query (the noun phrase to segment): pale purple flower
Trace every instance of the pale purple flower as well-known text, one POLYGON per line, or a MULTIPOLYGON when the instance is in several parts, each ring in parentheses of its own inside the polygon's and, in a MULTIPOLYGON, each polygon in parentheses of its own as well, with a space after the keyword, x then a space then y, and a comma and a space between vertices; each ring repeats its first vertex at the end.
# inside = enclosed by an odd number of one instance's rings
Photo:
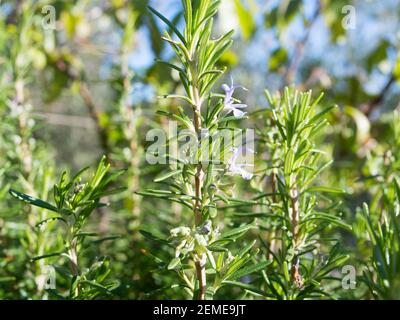
MULTIPOLYGON (((239 154, 243 151, 243 146, 239 148, 235 147, 233 148, 232 149, 232 156, 228 163, 229 165, 229 171, 234 174, 239 174, 241 175, 243 179, 250 180, 253 176, 253 174, 243 169, 246 167, 253 167, 253 165, 251 164, 241 163, 237 163, 239 154)), ((254 151, 248 148, 246 148, 246 152, 254 152, 254 151)))
POLYGON ((239 109, 243 109, 247 107, 247 105, 245 104, 240 104, 234 103, 233 95, 235 90, 239 88, 244 90, 246 91, 248 90, 244 87, 239 85, 235 85, 233 84, 233 80, 231 77, 231 86, 226 85, 228 84, 224 84, 223 83, 222 88, 225 92, 224 105, 224 109, 227 110, 227 114, 233 112, 235 118, 241 118, 247 113, 239 109))

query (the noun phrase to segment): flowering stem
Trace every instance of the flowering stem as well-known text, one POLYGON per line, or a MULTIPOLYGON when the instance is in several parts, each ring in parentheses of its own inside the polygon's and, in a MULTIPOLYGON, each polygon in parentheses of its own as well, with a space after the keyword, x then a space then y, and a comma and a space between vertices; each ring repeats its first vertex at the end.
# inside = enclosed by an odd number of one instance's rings
MULTIPOLYGON (((201 202, 202 194, 201 194, 204 172, 200 160, 197 166, 195 177, 195 197, 196 197, 194 206, 195 224, 196 227, 202 223, 201 202)), ((196 268, 197 278, 199 282, 199 300, 205 300, 206 283, 206 279, 205 266, 203 261, 205 261, 204 252, 201 256, 197 257, 197 261, 195 262, 196 268)), ((201 133, 201 125, 200 106, 194 110, 194 122, 197 135, 199 140, 201 133)))
MULTIPOLYGON (((218 233, 218 229, 213 230, 211 219, 216 218, 210 214, 210 208, 216 210, 217 205, 209 196, 210 186, 214 184, 212 172, 213 168, 201 162, 203 158, 201 142, 203 129, 219 128, 218 115, 221 114, 224 106, 219 104, 214 106, 212 119, 208 117, 211 106, 211 90, 213 86, 224 71, 218 69, 217 62, 232 43, 230 32, 219 38, 212 40, 213 17, 217 14, 218 0, 182 0, 186 25, 183 33, 176 29, 173 22, 171 22, 160 13, 149 6, 149 10, 169 26, 179 40, 174 40, 167 31, 162 39, 168 42, 172 47, 182 66, 177 66, 170 63, 166 63, 171 69, 178 70, 186 95, 178 95, 191 106, 193 114, 191 119, 184 120, 185 124, 190 121, 190 127, 197 138, 196 163, 184 164, 181 176, 182 180, 175 178, 179 185, 181 181, 185 181, 184 191, 192 200, 190 207, 194 220, 193 228, 189 228, 183 237, 187 237, 187 233, 193 233, 195 245, 190 250, 190 257, 195 263, 195 284, 192 288, 199 288, 192 296, 196 299, 204 300, 206 296, 206 263, 212 256, 208 249, 209 241, 218 233), (206 118, 202 118, 203 104, 208 96, 207 112, 203 112, 206 118), (190 168, 190 176, 186 169, 190 168), (210 226, 205 227, 206 221, 210 226)), ((245 115, 238 109, 246 107, 242 104, 235 104, 232 96, 236 87, 232 84, 231 88, 227 84, 223 87, 226 92, 224 103, 226 109, 235 114, 245 115)), ((178 246, 176 258, 171 261, 169 268, 174 270, 177 261, 180 261, 180 249, 178 246)), ((175 95, 169 95, 165 97, 178 97, 175 95)))
MULTIPOLYGON (((195 225, 198 226, 200 225, 202 221, 201 206, 201 199, 202 195, 201 194, 203 175, 203 170, 202 165, 199 160, 199 162, 197 166, 195 177, 195 200, 194 209, 195 221, 195 225)), ((194 108, 194 124, 197 136, 200 143, 201 129, 201 123, 200 108, 196 108, 195 110, 194 108)))
MULTIPOLYGON (((194 125, 199 145, 201 142, 202 121, 201 118, 201 109, 202 101, 199 94, 199 90, 197 82, 197 74, 195 66, 196 64, 194 60, 190 65, 192 67, 190 68, 192 79, 192 90, 194 103, 193 108, 193 119, 194 125)), ((202 165, 200 159, 202 158, 198 154, 199 158, 196 170, 195 179, 195 201, 193 209, 194 213, 196 227, 200 226, 202 222, 202 210, 201 206, 202 200, 202 190, 203 180, 204 174, 202 165)), ((206 260, 204 253, 196 257, 195 265, 196 269, 197 279, 199 282, 199 292, 198 297, 201 301, 205 299, 206 285, 206 277, 204 261, 206 260)), ((201 150, 200 145, 198 150, 201 150)))

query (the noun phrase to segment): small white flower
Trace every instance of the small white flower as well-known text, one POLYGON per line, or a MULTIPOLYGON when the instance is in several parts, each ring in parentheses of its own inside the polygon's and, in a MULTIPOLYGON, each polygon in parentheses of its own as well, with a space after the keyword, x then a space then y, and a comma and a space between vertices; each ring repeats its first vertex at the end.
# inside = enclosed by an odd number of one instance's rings
MULTIPOLYGON (((228 163, 229 165, 229 171, 234 174, 239 174, 241 175, 243 179, 250 180, 253 176, 253 174, 245 170, 244 171, 244 167, 253 167, 253 164, 237 163, 239 154, 243 149, 242 147, 240 148, 235 148, 237 147, 231 149, 233 153, 232 156, 228 163)), ((246 151, 250 152, 254 151, 247 148, 246 151)))
POLYGON ((247 105, 245 104, 238 104, 234 103, 233 95, 235 90, 239 88, 243 89, 243 90, 247 91, 248 90, 244 87, 239 85, 235 85, 233 84, 233 80, 231 77, 231 84, 229 87, 227 84, 223 84, 221 88, 225 91, 224 106, 224 110, 226 110, 228 114, 232 112, 235 118, 241 118, 247 113, 239 109, 243 109, 247 107, 247 105))

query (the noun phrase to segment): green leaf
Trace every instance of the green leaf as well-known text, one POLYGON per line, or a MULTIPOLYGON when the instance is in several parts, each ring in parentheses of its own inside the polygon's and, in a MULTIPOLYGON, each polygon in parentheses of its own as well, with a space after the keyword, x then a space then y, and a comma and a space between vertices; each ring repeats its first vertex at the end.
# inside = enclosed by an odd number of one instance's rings
POLYGON ((206 252, 208 259, 210 262, 212 266, 213 270, 213 271, 217 270, 216 263, 214 258, 212 252, 207 250, 206 252))
POLYGON ((57 217, 51 217, 43 220, 36 224, 36 227, 40 227, 42 225, 47 223, 51 221, 59 220, 65 222, 63 223, 67 223, 67 222, 63 217, 59 216, 57 217))
POLYGON ((172 259, 167 268, 168 270, 172 270, 176 268, 180 263, 181 262, 179 258, 178 257, 173 259, 172 259))
POLYGON ((152 241, 157 242, 161 244, 171 245, 169 243, 169 242, 156 236, 149 232, 144 230, 139 230, 140 233, 146 238, 152 241))
POLYGON ((238 238, 244 234, 246 232, 251 229, 255 228, 255 224, 252 223, 252 224, 243 225, 243 226, 233 229, 222 234, 221 235, 219 239, 216 241, 227 239, 231 239, 233 240, 238 238))
POLYGON ((249 252, 254 245, 255 245, 256 241, 257 240, 254 240, 251 242, 238 252, 237 256, 241 258, 242 257, 249 252))
POLYGON ((112 296, 113 294, 112 292, 102 285, 93 281, 85 280, 81 280, 80 283, 82 284, 86 284, 96 289, 101 291, 103 293, 109 296, 112 296))
POLYGON ((96 193, 96 197, 98 197, 100 198, 116 194, 121 193, 127 190, 129 188, 125 187, 120 187, 118 188, 112 189, 96 193))
POLYGON ((186 78, 186 75, 183 69, 175 65, 165 61, 158 59, 157 58, 156 62, 159 63, 163 64, 169 67, 170 68, 175 70, 179 72, 180 73, 182 73, 186 78))
POLYGON ((229 275, 229 279, 233 280, 237 280, 245 276, 250 274, 255 273, 266 268, 266 267, 272 263, 272 261, 271 260, 267 260, 259 263, 255 265, 245 267, 237 271, 230 276, 229 275))
POLYGON ((148 9, 155 15, 163 21, 178 37, 182 42, 182 43, 186 45, 186 41, 182 34, 179 31, 168 19, 156 10, 154 9, 150 6, 148 6, 148 9))
POLYGON ((165 180, 169 178, 182 173, 182 169, 178 169, 178 170, 171 171, 164 173, 161 174, 154 179, 154 182, 160 182, 165 180))
POLYGON ((289 149, 286 155, 285 159, 284 168, 284 172, 287 177, 293 171, 294 159, 294 154, 293 149, 289 149))
MULTIPOLYGON (((77 172, 73 178, 72 178, 71 182, 77 182, 80 177, 81 177, 83 173, 89 169, 89 167, 84 167, 84 168, 77 172)), ((65 171, 63 174, 64 178, 66 174, 66 173, 65 171)))
POLYGON ((334 225, 341 227, 344 229, 351 231, 352 227, 343 221, 338 217, 328 213, 318 212, 316 212, 306 217, 302 220, 300 224, 313 220, 317 220, 329 222, 334 225))
POLYGON ((208 249, 209 250, 215 252, 227 252, 228 250, 228 249, 222 246, 211 245, 207 247, 208 249))
POLYGON ((119 235, 116 235, 112 236, 108 236, 97 239, 91 241, 92 244, 97 244, 105 241, 109 241, 117 239, 119 239, 122 237, 119 235))
POLYGON ((63 252, 55 252, 57 253, 52 253, 39 256, 37 256, 31 259, 32 262, 35 261, 42 259, 48 258, 56 256, 59 256, 63 254, 63 252))
POLYGON ((305 192, 317 192, 334 193, 346 193, 346 191, 344 189, 332 187, 324 186, 313 186, 305 190, 305 192))

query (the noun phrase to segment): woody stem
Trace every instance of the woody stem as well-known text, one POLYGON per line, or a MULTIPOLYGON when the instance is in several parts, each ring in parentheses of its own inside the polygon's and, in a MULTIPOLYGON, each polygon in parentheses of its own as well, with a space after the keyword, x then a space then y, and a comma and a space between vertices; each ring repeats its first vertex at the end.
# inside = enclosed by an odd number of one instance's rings
MULTIPOLYGON (((191 66, 192 80, 193 78, 192 89, 193 100, 194 125, 200 149, 201 135, 202 126, 201 113, 201 108, 202 102, 200 97, 199 90, 197 82, 196 69, 196 63, 192 61, 191 66)), ((195 200, 193 208, 195 219, 195 224, 197 228, 202 222, 202 205, 201 201, 202 195, 202 186, 204 173, 200 159, 202 157, 199 157, 198 160, 195 177, 195 200)), ((203 300, 205 299, 206 285, 206 275, 204 262, 205 260, 205 253, 199 254, 201 255, 196 254, 195 263, 197 279, 199 282, 199 288, 198 299, 203 300)))

